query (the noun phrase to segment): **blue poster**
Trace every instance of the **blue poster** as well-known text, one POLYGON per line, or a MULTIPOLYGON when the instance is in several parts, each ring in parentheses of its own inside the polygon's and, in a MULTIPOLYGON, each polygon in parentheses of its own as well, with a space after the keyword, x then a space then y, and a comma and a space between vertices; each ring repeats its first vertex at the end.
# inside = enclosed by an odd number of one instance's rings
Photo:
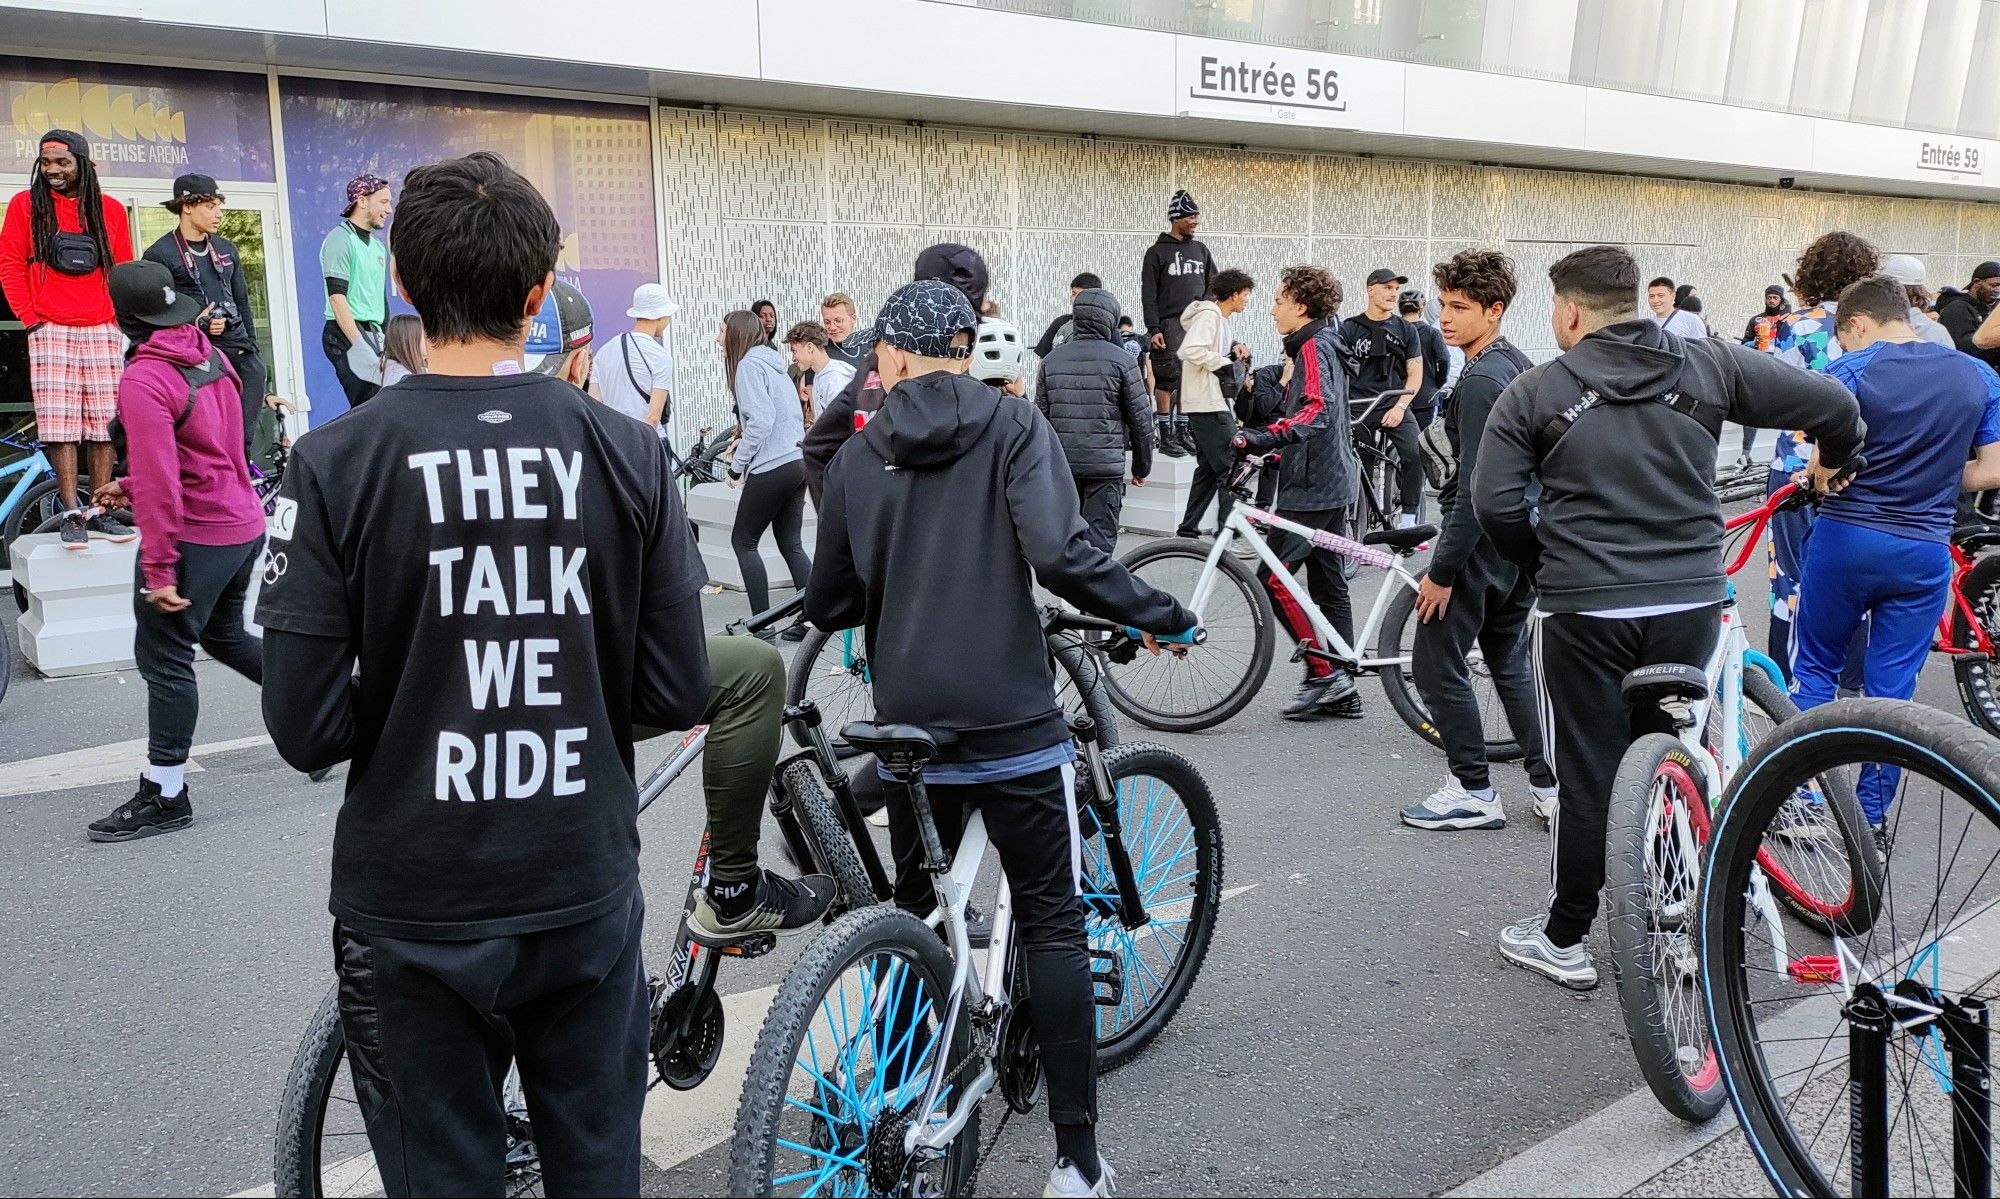
POLYGON ((265 76, 0 56, 0 118, 7 122, 5 139, 0 139, 0 171, 24 187, 39 151, 39 135, 54 127, 83 133, 102 176, 130 179, 170 180, 193 170, 226 182, 268 182, 274 179, 268 86, 265 76))
MULTIPOLYGON (((387 179, 398 196, 405 174, 416 166, 481 150, 495 151, 533 182, 550 201, 565 235, 556 273, 585 292, 600 330, 618 332, 635 286, 660 278, 649 113, 643 106, 628 106, 290 77, 279 81, 304 365, 314 427, 346 411, 346 399, 321 348, 327 309, 317 258, 322 237, 342 219, 347 180, 363 172, 387 179)), ((393 255, 396 228, 392 214, 387 237, 393 255)), ((391 312, 410 310, 392 296, 391 312)))

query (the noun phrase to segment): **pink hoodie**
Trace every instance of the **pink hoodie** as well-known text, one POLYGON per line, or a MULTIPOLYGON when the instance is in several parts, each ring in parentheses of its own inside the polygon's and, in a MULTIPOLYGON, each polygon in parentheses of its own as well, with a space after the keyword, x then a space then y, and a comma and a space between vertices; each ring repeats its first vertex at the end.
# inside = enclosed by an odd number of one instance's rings
POLYGON ((202 387, 189 418, 176 430, 173 424, 187 406, 187 384, 176 365, 199 366, 209 356, 210 342, 194 325, 155 331, 127 362, 119 387, 118 410, 127 439, 130 476, 121 482, 133 503, 142 535, 140 561, 147 591, 176 584, 180 542, 220 547, 250 542, 264 533, 265 515, 250 484, 244 454, 239 378, 224 359, 225 376, 202 387))

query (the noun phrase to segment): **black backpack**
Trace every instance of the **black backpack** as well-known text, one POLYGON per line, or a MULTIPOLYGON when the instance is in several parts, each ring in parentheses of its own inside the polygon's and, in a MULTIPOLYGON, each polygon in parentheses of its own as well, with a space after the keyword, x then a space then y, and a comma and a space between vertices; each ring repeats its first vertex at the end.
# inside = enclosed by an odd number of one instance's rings
MULTIPOLYGON (((174 422, 174 428, 177 432, 190 418, 196 406, 199 390, 226 375, 222 352, 211 345, 208 360, 194 367, 175 363, 188 389, 186 403, 174 422)), ((109 439, 121 471, 127 459, 127 438, 120 419, 114 416, 109 425, 109 439)))

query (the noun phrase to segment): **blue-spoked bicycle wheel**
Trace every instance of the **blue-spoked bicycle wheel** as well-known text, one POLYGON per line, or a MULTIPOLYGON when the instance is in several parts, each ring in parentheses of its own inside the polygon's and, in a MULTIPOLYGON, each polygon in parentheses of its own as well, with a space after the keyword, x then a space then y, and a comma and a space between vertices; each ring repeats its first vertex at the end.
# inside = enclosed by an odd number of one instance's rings
POLYGON ((1183 756, 1153 743, 1130 743, 1105 751, 1104 759, 1116 794, 1118 825, 1149 920, 1129 930, 1121 918, 1118 888, 1101 825, 1089 802, 1080 803, 1086 925, 1092 950, 1115 955, 1124 981, 1118 1003, 1098 1007, 1099 1070, 1108 1071, 1126 1063, 1159 1035, 1186 998, 1198 974, 1212 938, 1222 894, 1223 841, 1214 799, 1197 769, 1183 756))
POLYGON ((732 1195, 865 1196, 913 1193, 970 1194, 977 1167, 978 1111, 940 1152, 905 1153, 905 1134, 914 1124, 943 1125, 959 1098, 959 1083, 977 1070, 976 1064, 958 1075, 972 1051, 968 1019, 946 1020, 952 965, 940 939, 918 919, 893 907, 876 906, 851 913, 831 927, 794 966, 780 986, 753 1050, 738 1114, 728 1189, 732 1195), (941 1059, 947 1081, 934 1105, 925 1109, 926 1090, 941 1059))

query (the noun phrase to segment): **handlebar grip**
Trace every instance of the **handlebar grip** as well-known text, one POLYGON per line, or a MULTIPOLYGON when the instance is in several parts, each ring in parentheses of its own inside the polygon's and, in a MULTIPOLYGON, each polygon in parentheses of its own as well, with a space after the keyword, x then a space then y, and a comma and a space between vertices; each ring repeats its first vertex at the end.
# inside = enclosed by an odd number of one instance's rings
MULTIPOLYGON (((1154 634, 1154 640, 1159 644, 1201 645, 1206 641, 1206 630, 1198 625, 1179 634, 1154 634)), ((1143 631, 1127 625, 1124 630, 1125 634, 1134 641, 1140 640, 1146 635, 1143 631)))

